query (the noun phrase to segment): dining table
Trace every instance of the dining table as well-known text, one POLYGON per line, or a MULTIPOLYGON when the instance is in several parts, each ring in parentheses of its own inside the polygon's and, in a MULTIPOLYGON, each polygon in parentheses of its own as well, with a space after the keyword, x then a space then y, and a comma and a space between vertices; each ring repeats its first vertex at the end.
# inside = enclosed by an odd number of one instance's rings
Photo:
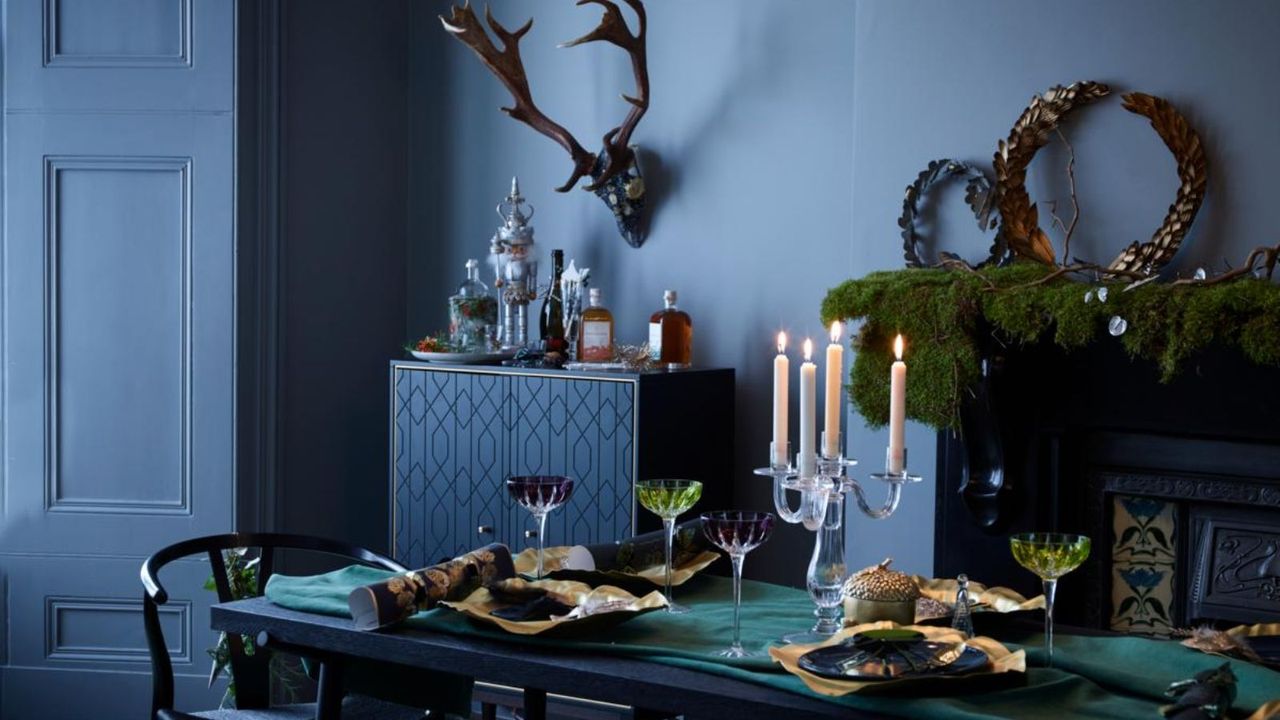
MULTIPOLYGON (((733 612, 729 580, 703 574, 676 588, 676 598, 693 610, 680 616, 656 611, 586 637, 548 638, 511 634, 445 607, 424 611, 392 627, 376 631, 355 630, 345 600, 351 589, 391 577, 386 571, 356 566, 316 576, 273 575, 264 596, 214 605, 210 623, 215 630, 257 638, 258 644, 322 661, 318 718, 339 718, 344 671, 365 662, 390 663, 428 677, 454 678, 523 691, 524 718, 544 719, 549 695, 597 702, 644 720, 669 717, 746 720, 786 717, 843 718, 899 717, 974 720, 993 718, 1159 718, 1167 686, 1228 662, 1239 681, 1235 707, 1243 718, 1280 698, 1280 672, 1249 662, 1202 653, 1170 640, 1065 629, 1056 637, 1053 668, 1046 667, 1041 638, 1033 622, 1010 622, 976 613, 978 633, 988 632, 1011 650, 1026 652, 1026 671, 975 679, 972 683, 915 684, 907 691, 890 686, 839 696, 818 694, 768 656, 728 660, 714 654, 729 642, 733 612)), ((804 590, 747 580, 742 589, 742 634, 745 645, 759 649, 812 621, 812 603, 804 590)))

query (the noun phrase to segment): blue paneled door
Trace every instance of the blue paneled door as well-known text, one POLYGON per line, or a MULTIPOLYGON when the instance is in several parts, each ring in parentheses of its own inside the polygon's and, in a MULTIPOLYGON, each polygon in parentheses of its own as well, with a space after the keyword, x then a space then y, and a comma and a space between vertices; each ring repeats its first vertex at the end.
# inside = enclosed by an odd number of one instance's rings
MULTIPOLYGON (((6 634, 0 647, 3 676, 0 717, 143 717, 149 704, 150 675, 140 613, 139 562, 154 549, 189 536, 228 531, 233 527, 234 331, 234 3, 230 0, 5 0, 3 287, 0 344, 3 359, 0 559, 6 634)), ((201 589, 208 564, 180 563, 165 578, 173 598, 161 615, 179 679, 180 706, 210 708, 218 693, 206 690, 209 594, 201 589)))

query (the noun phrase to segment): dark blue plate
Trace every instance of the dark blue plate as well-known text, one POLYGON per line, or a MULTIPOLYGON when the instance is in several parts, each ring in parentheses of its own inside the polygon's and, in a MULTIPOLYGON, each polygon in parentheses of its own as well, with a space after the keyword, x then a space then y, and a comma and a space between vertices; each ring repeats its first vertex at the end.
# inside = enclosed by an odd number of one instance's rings
POLYGON ((989 655, 977 648, 968 645, 957 659, 947 664, 934 663, 931 659, 951 646, 946 643, 926 640, 922 635, 910 633, 913 637, 902 635, 890 638, 869 637, 859 634, 842 643, 813 650, 801 656, 798 662, 799 667, 819 677, 839 680, 878 681, 965 675, 985 669, 989 664, 989 655))

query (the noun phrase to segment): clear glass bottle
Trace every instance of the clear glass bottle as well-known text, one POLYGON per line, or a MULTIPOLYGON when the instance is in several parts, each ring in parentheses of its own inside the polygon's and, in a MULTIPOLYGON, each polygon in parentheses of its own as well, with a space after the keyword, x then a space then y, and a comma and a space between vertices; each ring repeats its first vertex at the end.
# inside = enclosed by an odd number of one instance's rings
POLYGON ((544 299, 539 323, 544 352, 564 352, 567 348, 563 312, 563 296, 561 284, 564 261, 564 250, 555 248, 552 252, 552 277, 548 293, 544 299))
POLYGON ((451 343, 460 350, 470 352, 490 350, 490 340, 497 326, 498 304, 486 285, 479 278, 479 261, 470 258, 465 265, 467 276, 455 295, 449 297, 450 333, 451 343))
POLYGON ((671 368, 681 368, 690 366, 692 350, 692 324, 690 316, 676 307, 677 293, 673 290, 668 290, 664 292, 664 308, 651 316, 649 324, 649 338, 650 356, 653 361, 664 367, 671 368))
POLYGON ((581 314, 581 330, 578 346, 578 359, 585 362, 610 362, 614 355, 614 322, 612 314, 602 303, 602 294, 600 288, 589 288, 589 305, 581 314))

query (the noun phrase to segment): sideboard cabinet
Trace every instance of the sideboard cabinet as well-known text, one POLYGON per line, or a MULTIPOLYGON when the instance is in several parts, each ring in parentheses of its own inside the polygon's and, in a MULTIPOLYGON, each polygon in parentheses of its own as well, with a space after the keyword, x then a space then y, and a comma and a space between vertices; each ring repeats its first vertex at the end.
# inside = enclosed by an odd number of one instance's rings
POLYGON ((534 525, 530 514, 507 496, 504 479, 512 475, 556 474, 574 477, 576 485, 569 503, 548 516, 547 545, 605 543, 660 526, 655 516, 637 507, 633 486, 637 479, 672 477, 702 480, 705 494, 697 509, 731 507, 734 427, 734 371, 730 369, 685 370, 636 373, 596 373, 475 366, 458 366, 396 361, 390 367, 390 423, 391 554, 408 567, 422 567, 491 542, 504 542, 517 551, 528 545, 534 525))

